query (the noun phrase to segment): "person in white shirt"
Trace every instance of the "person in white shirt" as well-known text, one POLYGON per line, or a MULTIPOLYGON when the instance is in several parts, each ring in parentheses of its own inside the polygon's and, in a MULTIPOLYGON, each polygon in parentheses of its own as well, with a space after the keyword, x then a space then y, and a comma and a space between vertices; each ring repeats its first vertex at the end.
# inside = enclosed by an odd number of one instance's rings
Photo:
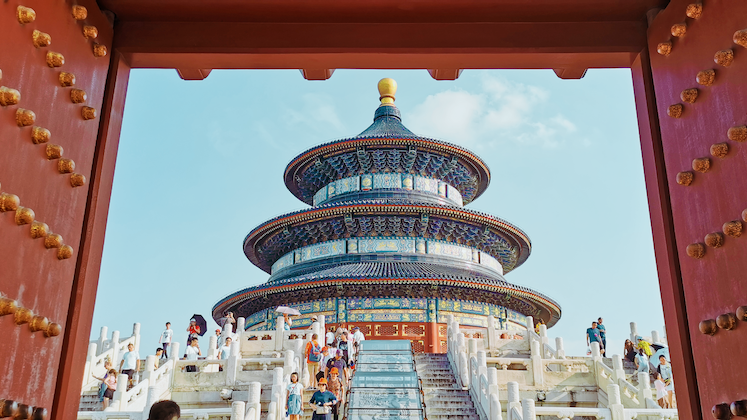
POLYGON ((128 346, 128 352, 123 355, 123 358, 120 364, 120 372, 123 374, 127 374, 129 381, 132 381, 134 376, 135 372, 140 370, 140 366, 139 353, 136 351, 134 351, 134 346, 131 342, 128 346))
POLYGON ((230 349, 232 341, 232 339, 230 336, 225 338, 225 342, 223 346, 219 348, 219 358, 222 359, 227 359, 230 355, 230 349))
POLYGON ((354 326, 353 329, 352 339, 353 343, 353 348, 356 355, 359 350, 360 345, 362 341, 365 341, 365 337, 364 335, 360 330, 358 326, 354 326))
POLYGON ((170 329, 171 323, 167 321, 165 325, 167 329, 163 331, 160 337, 159 341, 162 345, 163 352, 162 357, 168 359, 168 355, 169 347, 171 343, 173 335, 173 330, 170 329))
MULTIPOLYGON (((191 360, 195 361, 198 360, 198 356, 202 356, 199 346, 197 337, 192 338, 185 352, 185 360, 191 360)), ((196 365, 186 365, 186 372, 198 372, 196 365)))

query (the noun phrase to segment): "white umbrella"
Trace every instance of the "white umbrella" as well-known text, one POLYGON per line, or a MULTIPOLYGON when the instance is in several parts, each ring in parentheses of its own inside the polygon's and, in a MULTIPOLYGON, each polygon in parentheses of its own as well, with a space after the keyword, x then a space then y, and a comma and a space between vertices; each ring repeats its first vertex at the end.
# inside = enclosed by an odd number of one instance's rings
POLYGON ((278 306, 275 311, 281 313, 291 315, 301 315, 300 311, 296 309, 284 306, 278 306))

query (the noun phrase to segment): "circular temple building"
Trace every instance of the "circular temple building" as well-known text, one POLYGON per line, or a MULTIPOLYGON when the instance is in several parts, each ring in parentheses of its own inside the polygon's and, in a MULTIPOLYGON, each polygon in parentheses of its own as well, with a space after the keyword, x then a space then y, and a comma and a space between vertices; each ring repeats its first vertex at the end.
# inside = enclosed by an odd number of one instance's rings
POLYGON ((390 78, 379 81, 380 105, 376 111, 373 124, 357 136, 320 145, 301 153, 285 167, 285 185, 297 198, 313 207, 271 219, 252 230, 243 241, 244 253, 251 262, 271 275, 266 283, 231 294, 214 305, 213 316, 217 321, 227 310, 246 318, 246 330, 275 329, 275 307, 283 305, 298 309, 302 315, 293 318, 293 328, 308 328, 314 315, 325 315, 327 326, 358 326, 369 339, 411 339, 415 351, 442 352, 446 350, 446 318, 451 314, 464 327, 486 327, 489 314, 505 329, 525 328, 527 315, 552 327, 559 319, 562 311, 556 302, 534 290, 506 282, 503 276, 525 262, 531 251, 531 241, 523 231, 500 218, 463 208, 482 194, 490 182, 490 171, 482 159, 460 146, 416 135, 402 124, 400 112, 393 102, 397 83, 390 78))

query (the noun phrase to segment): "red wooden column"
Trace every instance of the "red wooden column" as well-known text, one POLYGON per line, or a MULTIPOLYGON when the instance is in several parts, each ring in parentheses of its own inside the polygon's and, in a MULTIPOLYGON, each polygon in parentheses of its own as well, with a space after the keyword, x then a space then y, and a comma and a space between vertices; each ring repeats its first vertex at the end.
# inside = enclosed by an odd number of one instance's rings
MULTIPOLYGON (((81 296, 76 285, 89 254, 86 244, 91 232, 89 209, 101 194, 107 194, 110 186, 99 186, 98 162, 102 150, 97 140, 103 117, 111 109, 104 104, 105 87, 111 56, 112 26, 93 0, 80 0, 75 3, 29 0, 0 3, 0 24, 3 36, 0 46, 0 85, 4 87, 0 119, 0 189, 3 193, 0 218, 0 291, 3 296, 0 329, 4 334, 0 348, 0 397, 51 412, 52 418, 65 419, 75 418, 79 397, 96 287, 81 296), (65 411, 56 410, 63 402, 67 405, 65 411)), ((104 237, 104 223, 100 223, 95 234, 104 237)), ((99 276, 97 267, 91 277, 99 276)))
POLYGON ((747 241, 741 231, 747 227, 747 201, 743 192, 747 187, 747 104, 747 30, 747 9, 744 2, 718 2, 694 3, 688 0, 674 0, 652 20, 648 33, 648 55, 641 53, 633 68, 645 171, 663 303, 674 373, 674 383, 681 417, 695 419, 709 416, 712 410, 717 418, 728 418, 730 403, 747 399, 747 376, 743 367, 747 356, 747 320, 736 320, 737 309, 747 304, 747 283, 743 280, 747 267, 747 241))

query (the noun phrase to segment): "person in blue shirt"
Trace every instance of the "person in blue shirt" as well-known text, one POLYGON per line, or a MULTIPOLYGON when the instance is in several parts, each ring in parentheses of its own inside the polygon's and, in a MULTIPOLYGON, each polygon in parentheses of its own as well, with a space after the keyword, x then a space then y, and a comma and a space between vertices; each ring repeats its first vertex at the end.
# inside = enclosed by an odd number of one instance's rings
POLYGON ((645 353, 643 349, 639 349, 638 353, 635 357, 635 363, 637 368, 637 372, 649 373, 649 358, 645 353))
POLYGON ((318 381, 318 390, 312 396, 309 402, 314 412, 311 420, 332 420, 331 407, 337 404, 337 398, 333 393, 327 390, 327 380, 323 378, 318 381))
POLYGON ((598 342, 600 347, 600 351, 603 356, 605 351, 602 341, 599 329, 597 327, 597 322, 592 322, 592 326, 586 330, 587 346, 590 346, 592 342, 598 342))
POLYGON ((599 330, 601 339, 602 346, 605 350, 607 348, 606 341, 606 327, 602 324, 603 322, 602 316, 598 318, 597 329, 599 330))

